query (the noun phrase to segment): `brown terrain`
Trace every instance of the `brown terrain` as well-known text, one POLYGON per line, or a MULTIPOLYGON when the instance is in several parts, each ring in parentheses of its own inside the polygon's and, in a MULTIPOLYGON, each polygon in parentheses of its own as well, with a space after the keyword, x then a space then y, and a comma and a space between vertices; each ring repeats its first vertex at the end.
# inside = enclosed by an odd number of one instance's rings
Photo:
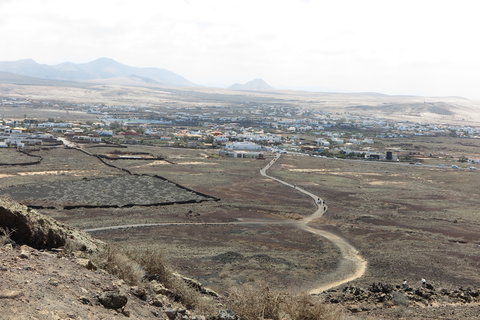
MULTIPOLYGON (((322 298, 334 304, 340 304, 355 313, 355 317, 369 319, 475 319, 480 314, 477 295, 480 285, 479 270, 480 222, 476 210, 478 206, 479 172, 426 166, 438 160, 425 160, 425 166, 325 159, 301 156, 284 155, 269 169, 268 174, 296 186, 297 190, 260 175, 260 171, 273 157, 262 160, 220 158, 215 151, 137 146, 128 148, 128 153, 145 152, 167 159, 150 161, 101 159, 77 150, 59 147, 31 152, 44 158, 40 163, 26 166, 2 166, 0 183, 4 193, 14 197, 19 193, 9 193, 13 185, 28 185, 34 183, 50 183, 60 189, 62 181, 83 182, 85 178, 126 177, 133 179, 139 174, 157 175, 211 197, 211 201, 171 204, 167 194, 155 206, 119 206, 115 208, 102 207, 105 201, 101 191, 91 194, 89 201, 99 206, 68 208, 45 196, 20 200, 29 204, 42 206, 41 212, 80 228, 89 229, 94 236, 127 249, 135 249, 162 251, 180 273, 199 280, 223 295, 230 286, 265 281, 274 287, 298 291, 309 291, 330 282, 333 276, 348 277, 342 270, 343 252, 336 243, 298 227, 301 220, 315 212, 317 207, 313 200, 297 189, 305 190, 322 198, 328 206, 327 213, 308 223, 309 228, 325 231, 338 237, 355 248, 368 264, 364 275, 349 284, 322 294, 322 298), (422 288, 418 281, 424 277, 436 290, 422 288), (400 286, 405 278, 414 291, 405 291, 400 286), (371 285, 381 281, 380 289, 371 285)), ((111 154, 112 148, 85 148, 91 154, 111 154)), ((453 148, 463 148, 457 144, 445 144, 445 154, 452 153, 453 148)), ((91 192, 92 186, 86 183, 79 188, 91 192)), ((463 152, 476 152, 472 146, 464 146, 463 152)), ((421 148, 432 148, 432 142, 424 141, 421 148)), ((44 254, 49 260, 55 257, 44 254)), ((84 288, 93 295, 97 293, 84 288)), ((186 191, 179 187, 178 192, 186 191)))

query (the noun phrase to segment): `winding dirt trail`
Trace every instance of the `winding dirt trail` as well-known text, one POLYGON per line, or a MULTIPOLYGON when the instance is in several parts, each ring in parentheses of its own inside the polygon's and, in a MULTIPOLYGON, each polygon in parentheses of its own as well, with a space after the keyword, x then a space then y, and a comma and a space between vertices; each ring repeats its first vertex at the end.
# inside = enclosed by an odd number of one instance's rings
POLYGON ((267 174, 267 170, 279 160, 282 154, 277 154, 266 166, 259 171, 261 175, 290 187, 312 198, 318 208, 313 214, 299 221, 297 225, 300 229, 323 237, 332 242, 340 251, 342 259, 334 273, 325 276, 326 280, 323 284, 309 291, 310 294, 317 294, 359 278, 363 276, 367 268, 367 262, 351 244, 341 237, 325 230, 316 229, 307 225, 313 220, 323 216, 328 208, 323 199, 316 195, 301 188, 267 174))
POLYGON ((324 291, 331 289, 359 278, 363 276, 367 268, 367 262, 351 244, 341 237, 333 233, 308 226, 310 222, 318 218, 322 217, 328 208, 323 199, 312 193, 299 187, 267 174, 267 170, 279 160, 281 156, 279 153, 265 167, 260 170, 260 175, 278 182, 306 195, 312 198, 317 208, 312 214, 298 221, 269 221, 261 219, 239 219, 233 222, 194 222, 190 223, 186 222, 181 222, 138 224, 132 224, 111 226, 85 229, 82 231, 91 232, 97 232, 122 229, 151 227, 160 226, 176 226, 187 225, 210 226, 237 225, 270 225, 274 224, 283 225, 290 225, 305 231, 325 238, 334 244, 339 250, 341 255, 341 259, 336 270, 330 274, 323 275, 319 285, 308 292, 311 294, 319 294, 324 291))

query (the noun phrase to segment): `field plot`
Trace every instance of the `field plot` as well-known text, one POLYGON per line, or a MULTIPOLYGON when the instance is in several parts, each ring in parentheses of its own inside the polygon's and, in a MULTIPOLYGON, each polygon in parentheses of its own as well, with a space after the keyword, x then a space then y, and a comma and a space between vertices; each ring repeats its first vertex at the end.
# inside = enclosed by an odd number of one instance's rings
POLYGON ((86 178, 81 180, 73 181, 64 180, 47 183, 38 183, 15 186, 2 190, 0 194, 6 194, 17 200, 31 204, 41 203, 48 206, 105 206, 118 207, 138 205, 146 205, 165 204, 179 202, 196 202, 210 200, 210 199, 178 187, 174 184, 155 177, 125 175, 127 176, 106 177, 90 179, 86 178))
MULTIPOLYGON (((218 150, 203 150, 155 147, 142 147, 152 154, 160 154, 173 164, 162 161, 153 161, 149 163, 130 160, 118 160, 109 162, 115 165, 140 174, 156 174, 203 193, 222 199, 225 203, 234 208, 262 208, 266 211, 292 218, 298 218, 305 215, 311 214, 315 207, 312 201, 300 194, 294 193, 288 188, 261 176, 258 171, 270 160, 242 159, 223 158, 218 155, 218 150)), ((138 148, 130 150, 143 150, 138 148)))
POLYGON ((478 272, 480 265, 480 216, 478 210, 480 206, 480 174, 476 171, 465 171, 396 164, 285 156, 271 170, 271 175, 290 181, 324 198, 329 206, 326 216, 332 223, 324 227, 343 236, 352 242, 369 263, 366 276, 358 281, 368 284, 373 281, 400 282, 406 279, 413 282, 425 277, 436 284, 447 286, 480 286, 480 279, 478 272))
POLYGON ((23 165, 28 164, 35 163, 40 161, 39 158, 20 152, 15 149, 11 148, 0 148, 0 166, 17 165, 23 165))
POLYGON ((203 283, 221 292, 230 285, 241 283, 266 280, 271 286, 289 288, 293 290, 312 287, 319 282, 328 270, 334 270, 338 262, 339 252, 330 243, 291 226, 271 225, 204 225, 186 226, 167 226, 143 228, 140 233, 132 230, 118 230, 102 234, 94 232, 94 235, 118 243, 123 246, 131 248, 143 248, 148 247, 165 252, 168 259, 181 273, 194 277, 203 283))
MULTIPOLYGON (((18 186, 24 184, 51 183, 59 181, 73 181, 85 178, 124 175, 120 170, 108 167, 103 164, 96 158, 73 149, 66 149, 61 146, 52 148, 27 150, 30 154, 42 157, 42 161, 33 165, 23 166, 19 165, 11 166, 0 166, 0 189, 4 189, 10 186, 18 186)), ((23 155, 19 152, 20 159, 24 160, 23 155)), ((30 159, 38 159, 34 157, 30 159)))

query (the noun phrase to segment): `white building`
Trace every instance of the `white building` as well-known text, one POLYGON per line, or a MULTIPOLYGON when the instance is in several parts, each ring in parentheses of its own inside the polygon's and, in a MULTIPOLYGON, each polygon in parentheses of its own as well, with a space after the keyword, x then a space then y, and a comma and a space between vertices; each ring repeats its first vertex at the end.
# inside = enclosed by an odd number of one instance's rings
POLYGON ((225 149, 230 150, 254 150, 256 151, 265 149, 264 148, 264 147, 255 143, 249 142, 243 141, 245 142, 236 142, 228 143, 225 147, 225 149))
POLYGON ((338 144, 344 144, 344 140, 340 138, 335 138, 335 137, 331 139, 333 143, 338 144))
POLYGON ((321 145, 325 147, 329 147, 330 146, 330 142, 328 140, 322 139, 321 138, 316 140, 317 145, 321 145))
POLYGON ((215 141, 213 142, 228 142, 229 140, 229 138, 225 136, 215 136, 213 140, 215 141))
POLYGON ((113 131, 111 130, 98 130, 96 131, 98 135, 103 136, 113 136, 113 131))
POLYGON ((219 154, 226 157, 241 158, 248 158, 263 159, 264 157, 263 153, 261 152, 247 151, 234 151, 220 150, 219 154))

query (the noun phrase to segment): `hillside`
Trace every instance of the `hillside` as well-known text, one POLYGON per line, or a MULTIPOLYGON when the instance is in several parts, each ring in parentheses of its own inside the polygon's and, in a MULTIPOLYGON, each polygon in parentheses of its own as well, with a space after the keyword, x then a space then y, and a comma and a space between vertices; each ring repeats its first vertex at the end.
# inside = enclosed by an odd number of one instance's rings
POLYGON ((56 65, 52 65, 40 64, 30 59, 4 62, 0 62, 0 71, 23 76, 43 79, 69 81, 84 81, 127 77, 134 77, 148 79, 148 81, 154 81, 160 84, 170 86, 194 86, 194 84, 183 77, 169 70, 157 68, 142 68, 134 67, 122 64, 112 59, 106 58, 102 58, 86 63, 78 64, 67 62, 56 65))
POLYGON ((0 72, 0 84, 28 85, 31 86, 45 86, 68 87, 83 87, 90 86, 90 84, 78 82, 69 81, 55 80, 44 79, 26 76, 21 75, 8 72, 0 72))
MULTIPOLYGON (((2 280, 0 284, 0 316, 1 320, 42 319, 123 319, 127 317, 134 319, 203 319, 195 316, 193 309, 203 296, 196 291, 200 290, 210 297, 215 294, 194 281, 164 270, 162 274, 158 274, 149 281, 145 279, 145 267, 118 248, 113 249, 101 241, 92 238, 87 234, 76 229, 60 223, 51 218, 10 200, 0 199, 0 272, 2 280), (184 305, 189 306, 189 311, 184 305)), ((153 255, 149 255, 150 260, 160 262, 153 255)), ((159 270, 165 266, 157 264, 155 267, 159 270)), ((222 319, 213 315, 212 319, 222 319)))

